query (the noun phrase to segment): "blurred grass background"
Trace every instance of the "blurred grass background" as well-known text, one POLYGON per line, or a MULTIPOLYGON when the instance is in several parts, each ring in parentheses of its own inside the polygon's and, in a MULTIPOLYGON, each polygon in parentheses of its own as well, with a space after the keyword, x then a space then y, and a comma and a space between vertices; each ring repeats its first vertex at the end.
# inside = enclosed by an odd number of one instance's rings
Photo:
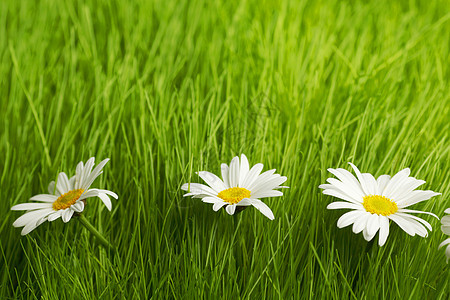
POLYGON ((443 239, 439 221, 425 215, 434 227, 428 238, 410 237, 393 223, 387 243, 382 248, 366 243, 361 235, 354 235, 350 228, 338 229, 335 224, 342 211, 328 211, 324 208, 332 199, 316 188, 330 176, 327 167, 348 167, 347 161, 354 162, 363 172, 392 175, 404 167, 410 167, 414 177, 428 181, 423 187, 443 194, 413 208, 431 211, 440 216, 449 205, 449 83, 450 11, 447 1, 334 1, 205 1, 201 0, 159 1, 22 1, 0 0, 0 194, 0 298, 79 299, 167 298, 176 299, 224 298, 279 299, 303 298, 326 299, 448 299, 450 274, 443 251, 436 248, 443 239), (118 248, 113 254, 98 247, 79 221, 45 223, 24 238, 11 224, 21 213, 10 211, 10 207, 44 191, 61 170, 73 176, 77 162, 93 156, 112 159, 94 185, 120 194, 110 214, 98 200, 89 200, 84 215, 118 248), (272 222, 252 208, 232 217, 196 199, 183 198, 179 188, 183 182, 202 182, 193 172, 205 169, 219 174, 220 164, 244 152, 252 164, 260 162, 287 177, 290 188, 282 198, 265 200, 277 218, 272 222))

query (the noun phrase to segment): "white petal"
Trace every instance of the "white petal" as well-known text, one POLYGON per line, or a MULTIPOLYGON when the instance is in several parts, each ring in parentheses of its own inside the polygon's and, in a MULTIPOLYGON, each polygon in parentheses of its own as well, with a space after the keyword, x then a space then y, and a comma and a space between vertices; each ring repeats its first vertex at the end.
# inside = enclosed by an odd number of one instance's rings
POLYGON ((447 208, 444 212, 444 213, 449 214, 450 214, 450 208, 447 208))
POLYGON ((229 205, 225 207, 226 211, 229 215, 233 215, 235 211, 236 207, 236 205, 232 204, 234 205, 229 205))
POLYGON ((53 213, 48 216, 48 221, 52 222, 53 221, 59 218, 59 216, 60 218, 63 212, 63 210, 59 210, 53 213))
POLYGON ((378 243, 380 247, 384 245, 386 241, 389 234, 389 220, 388 218, 384 216, 380 216, 379 220, 380 222, 379 239, 379 243, 378 243))
POLYGON ((184 183, 181 188, 182 190, 189 191, 189 193, 184 195, 184 197, 194 195, 200 195, 217 196, 217 192, 214 191, 214 190, 207 186, 203 184, 193 183, 184 183))
POLYGON ((106 194, 113 197, 113 198, 118 199, 118 195, 115 193, 111 191, 102 189, 98 189, 99 192, 106 194))
POLYGON ((413 215, 409 215, 404 213, 399 212, 395 213, 400 216, 406 218, 404 219, 410 218, 415 220, 421 223, 427 227, 429 231, 432 231, 432 226, 426 221, 413 215))
POLYGON ((239 183, 239 173, 240 169, 239 162, 239 157, 237 156, 233 158, 230 164, 229 173, 229 179, 230 187, 237 187, 239 183))
POLYGON ((402 181, 408 177, 410 173, 410 170, 411 169, 407 168, 400 171, 392 177, 388 184, 385 188, 382 195, 388 198, 390 198, 391 194, 399 187, 402 181))
POLYGON ((103 202, 109 211, 111 211, 112 207, 112 204, 110 199, 106 194, 102 193, 98 193, 98 196, 103 202))
POLYGON ((288 178, 284 176, 280 176, 278 177, 274 177, 269 180, 266 181, 256 182, 250 191, 255 194, 256 194, 263 191, 271 190, 285 182, 288 178))
POLYGON ((75 184, 76 176, 72 176, 69 180, 70 191, 71 190, 77 189, 75 187, 75 184))
POLYGON ((270 190, 266 191, 262 191, 257 193, 252 193, 251 196, 252 198, 256 198, 273 197, 278 197, 283 195, 283 192, 276 190, 270 190))
POLYGON ((204 197, 203 199, 202 197, 202 202, 209 203, 223 202, 222 200, 215 197, 204 197))
POLYGON ((256 186, 262 184, 263 184, 269 180, 271 180, 274 178, 278 178, 281 176, 278 174, 274 174, 276 170, 274 169, 270 170, 269 170, 261 174, 250 184, 249 185, 247 181, 245 184, 245 188, 251 191, 254 191, 256 186))
POLYGON ((443 224, 448 225, 446 224, 450 225, 450 215, 447 215, 441 218, 442 225, 443 224))
POLYGON ((51 181, 49 184, 48 189, 48 191, 50 195, 54 195, 56 193, 54 192, 58 192, 55 189, 55 181, 51 181))
POLYGON ((406 209, 399 209, 398 212, 407 213, 420 213, 430 215, 438 219, 439 219, 438 216, 437 216, 433 213, 422 211, 406 209))
POLYGON ((243 198, 245 199, 243 199, 237 203, 236 202, 236 206, 251 206, 253 202, 253 199, 243 198))
POLYGON ((344 194, 353 199, 357 201, 362 203, 365 194, 361 192, 361 189, 353 189, 351 185, 347 185, 340 181, 334 178, 328 178, 327 181, 331 184, 334 189, 340 191, 341 194, 344 194))
POLYGON ((373 238, 375 234, 369 234, 367 227, 365 228, 364 228, 362 232, 363 232, 363 236, 366 241, 371 241, 373 238))
POLYGON ((348 189, 353 191, 358 198, 361 197, 361 199, 364 195, 361 185, 354 175, 350 173, 350 172, 346 170, 341 168, 335 169, 329 168, 328 171, 334 175, 342 182, 343 186, 345 186, 344 190, 348 189))
POLYGON ((339 202, 334 202, 330 203, 327 207, 327 209, 362 209, 363 207, 362 205, 353 203, 338 201, 339 202))
POLYGON ((368 235, 373 237, 376 234, 380 227, 380 222, 379 218, 381 218, 376 214, 371 214, 367 222, 367 226, 366 227, 368 235))
POLYGON ((16 205, 12 207, 11 206, 11 210, 31 210, 47 208, 51 208, 53 204, 49 203, 23 203, 21 204, 16 205))
POLYGON ((259 163, 255 165, 254 165, 247 174, 247 175, 241 187, 243 187, 249 190, 250 190, 249 187, 253 184, 260 174, 263 168, 263 164, 259 163))
MULTIPOLYGON (((378 193, 378 186, 377 182, 374 177, 374 176, 369 173, 364 173, 360 175, 363 177, 363 178, 365 182, 367 190, 370 196, 371 195, 377 195, 378 193)), ((370 236, 370 233, 369 234, 370 236)))
POLYGON ((426 183, 424 180, 418 180, 412 177, 407 177, 403 182, 401 186, 391 195, 392 199, 398 199, 398 201, 402 200, 402 197, 409 194, 418 187, 426 183))
POLYGON ((229 178, 229 168, 227 164, 223 163, 221 165, 221 172, 224 184, 228 188, 230 187, 229 178))
POLYGON ((61 195, 66 193, 70 191, 69 186, 69 184, 67 176, 64 172, 60 172, 62 173, 59 173, 58 178, 56 184, 56 188, 61 195))
POLYGON ((84 202, 82 201, 77 201, 76 203, 71 206, 71 209, 75 211, 76 212, 81 213, 84 209, 84 202))
POLYGON ((365 227, 366 229, 367 222, 370 215, 371 214, 367 212, 362 214, 354 221, 352 229, 355 234, 357 234, 364 230, 365 227))
POLYGON ((88 175, 86 179, 84 180, 82 189, 88 189, 99 175, 103 173, 102 170, 103 168, 109 160, 109 158, 108 158, 106 159, 105 159, 98 164, 91 173, 88 173, 88 175))
POLYGON ((227 188, 224 183, 219 177, 212 173, 205 171, 201 171, 196 173, 213 189, 213 190, 218 193, 226 189, 228 189, 227 188))
POLYGON ((66 208, 62 214, 62 219, 64 223, 65 223, 69 222, 74 212, 72 209, 68 208, 67 210, 66 208))
POLYGON ((264 215, 270 219, 270 220, 274 220, 274 215, 270 208, 264 203, 260 200, 256 199, 252 199, 252 205, 257 209, 264 215))
POLYGON ((383 194, 385 188, 389 182, 390 180, 390 176, 388 175, 380 175, 377 180, 378 190, 378 195, 382 195, 382 192, 383 194))
POLYGON ((83 180, 84 181, 80 182, 80 188, 85 189, 86 183, 89 181, 91 172, 93 167, 95 163, 95 157, 90 157, 92 158, 89 158, 84 167, 83 172, 83 180))
POLYGON ((342 199, 352 203, 359 204, 363 203, 361 202, 363 201, 359 201, 343 193, 335 187, 333 185, 332 188, 324 190, 323 193, 323 194, 328 195, 342 199))
POLYGON ((75 183, 75 189, 77 189, 81 188, 81 185, 83 181, 83 175, 84 165, 82 161, 80 162, 79 162, 76 168, 76 173, 75 178, 76 176, 75 183))
POLYGON ((37 223, 38 222, 31 222, 27 224, 26 224, 22 230, 21 233, 22 236, 26 235, 36 228, 38 226, 37 223))
POLYGON ((353 164, 349 162, 349 163, 352 167, 355 172, 360 183, 363 191, 365 195, 370 195, 370 189, 368 188, 365 180, 358 168, 353 164))
POLYGON ((450 244, 450 238, 449 238, 445 240, 438 246, 438 250, 439 249, 444 246, 450 244))
POLYGON ((249 171, 249 163, 247 157, 243 154, 241 154, 240 166, 239 185, 241 187, 242 187, 249 171))
POLYGON ((216 202, 215 204, 214 202, 213 209, 215 211, 217 211, 222 207, 227 204, 229 203, 225 202, 216 202))
POLYGON ((396 201, 397 205, 401 208, 410 206, 417 203, 428 200, 431 198, 441 194, 428 190, 423 191, 421 190, 417 190, 409 193, 407 198, 403 198, 398 201, 396 201))
POLYGON ((44 194, 39 194, 30 198, 29 200, 36 201, 46 202, 50 202, 52 203, 57 200, 58 197, 54 195, 44 194))
POLYGON ((408 234, 412 236, 414 236, 416 233, 415 226, 414 226, 407 220, 402 217, 395 215, 397 214, 391 214, 393 215, 389 215, 388 218, 395 222, 398 226, 408 234))
POLYGON ((448 225, 442 225, 441 228, 442 232, 447 235, 450 235, 450 226, 448 225))
POLYGON ((359 210, 353 210, 343 214, 338 220, 337 223, 337 227, 339 228, 343 228, 348 226, 354 223, 354 222, 361 214, 365 214, 359 210))
POLYGON ((450 245, 448 246, 447 246, 445 251, 446 259, 446 260, 447 265, 450 258, 450 245))
POLYGON ((81 200, 93 197, 97 197, 99 193, 99 190, 95 189, 90 189, 85 191, 84 191, 82 195, 80 196, 78 200, 81 200))
POLYGON ((44 217, 53 212, 53 208, 49 208, 47 209, 33 210, 33 211, 25 213, 17 219, 16 220, 13 224, 14 227, 21 227, 31 222, 36 222, 43 217, 44 217))

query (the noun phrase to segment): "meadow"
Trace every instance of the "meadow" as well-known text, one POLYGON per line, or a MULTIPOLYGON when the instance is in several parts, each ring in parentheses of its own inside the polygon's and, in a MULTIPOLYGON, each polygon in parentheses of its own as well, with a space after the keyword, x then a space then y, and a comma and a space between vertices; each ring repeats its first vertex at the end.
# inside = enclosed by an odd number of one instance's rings
POLYGON ((335 222, 344 211, 325 209, 334 198, 322 194, 318 186, 332 176, 326 168, 350 168, 347 162, 353 162, 364 172, 392 175, 409 166, 412 176, 427 181, 423 188, 443 194, 411 207, 441 216, 450 205, 450 130, 450 12, 447 0, 425 1, 335 1, 216 1, 194 0, 164 1, 59 1, 55 0, 27 1, 1 0, 0 5, 0 269, 0 299, 10 299, 356 299, 448 299, 450 295, 450 273, 443 250, 437 248, 444 238, 439 219, 422 215, 434 228, 427 238, 411 237, 391 222, 389 238, 383 247, 354 234, 351 228, 338 229, 335 222), (73 176, 78 161, 111 159, 94 185, 118 193, 110 213, 99 199, 89 199, 83 214, 115 247, 111 250, 103 249, 75 217, 67 225, 60 220, 44 223, 25 237, 11 224, 22 214, 9 208, 47 190, 47 186, 61 170, 73 176), (203 181, 194 173, 204 169, 220 175, 220 163, 225 163, 244 152, 252 165, 260 162, 288 178, 283 197, 264 199, 275 215, 273 222, 251 207, 233 216, 190 197, 183 198, 182 183, 203 181))

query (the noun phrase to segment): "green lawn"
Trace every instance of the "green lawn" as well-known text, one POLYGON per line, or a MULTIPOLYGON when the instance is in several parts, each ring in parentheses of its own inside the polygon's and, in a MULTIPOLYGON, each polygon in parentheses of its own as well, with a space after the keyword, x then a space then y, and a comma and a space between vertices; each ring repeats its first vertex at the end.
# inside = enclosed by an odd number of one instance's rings
POLYGON ((347 162, 353 162, 364 172, 393 175, 404 167, 411 167, 411 176, 428 181, 421 189, 430 189, 443 194, 411 207, 443 216, 450 203, 450 79, 450 11, 447 0, 425 1, 255 1, 215 1, 189 0, 167 1, 27 1, 1 0, 0 5, 0 177, 0 298, 77 299, 202 299, 301 299, 448 299, 450 295, 450 274, 443 250, 436 249, 444 237, 437 219, 424 215, 434 228, 427 238, 409 236, 392 222, 387 243, 381 247, 354 234, 350 227, 338 229, 335 222, 344 211, 327 211, 326 206, 336 199, 323 195, 317 187, 332 175, 325 170, 330 167, 351 169, 347 162), (77 162, 91 158, 112 158, 94 186, 115 191, 119 196, 110 213, 99 199, 89 199, 84 214, 116 248, 113 252, 96 246, 94 239, 78 220, 46 222, 23 238, 12 224, 22 213, 9 208, 47 190, 47 184, 63 171, 73 176, 77 162), (288 179, 284 196, 265 200, 276 216, 273 222, 251 207, 232 217, 196 199, 182 197, 181 183, 202 181, 194 172, 205 169, 220 175, 220 163, 228 163, 238 154, 245 153, 252 164, 263 162, 265 170, 274 168, 288 179))

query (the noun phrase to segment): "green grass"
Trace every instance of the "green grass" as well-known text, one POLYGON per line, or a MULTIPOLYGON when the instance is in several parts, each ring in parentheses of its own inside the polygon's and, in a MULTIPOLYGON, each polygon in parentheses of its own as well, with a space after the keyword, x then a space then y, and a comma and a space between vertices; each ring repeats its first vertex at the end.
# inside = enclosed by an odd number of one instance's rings
POLYGON ((436 248, 443 239, 439 221, 425 215, 434 228, 427 238, 410 237, 393 223, 386 245, 381 248, 352 233, 351 228, 338 229, 335 222, 343 212, 325 210, 333 198, 322 195, 317 186, 332 176, 325 170, 330 167, 350 168, 346 162, 354 162, 363 172, 391 175, 408 166, 414 177, 428 181, 423 187, 443 194, 413 207, 443 215, 450 193, 450 147, 448 138, 450 114, 450 12, 447 1, 264 1, 96 1, 0 1, 0 235, 0 298, 79 299, 168 298, 177 299, 222 298, 229 299, 290 299, 295 298, 328 299, 448 299, 450 292, 450 274, 443 251, 436 248), (61 220, 45 223, 24 238, 11 224, 22 213, 10 211, 10 207, 44 191, 61 170, 73 176, 76 164, 93 156, 112 159, 94 185, 120 194, 109 213, 99 199, 90 199, 84 214, 116 247, 116 253, 99 248, 78 219, 65 224, 61 220), (183 182, 202 182, 194 172, 205 169, 219 174, 220 164, 243 152, 253 165, 258 162, 288 177, 289 188, 281 198, 265 199, 277 218, 271 221, 252 208, 232 217, 196 199, 184 198, 179 188, 183 182))

